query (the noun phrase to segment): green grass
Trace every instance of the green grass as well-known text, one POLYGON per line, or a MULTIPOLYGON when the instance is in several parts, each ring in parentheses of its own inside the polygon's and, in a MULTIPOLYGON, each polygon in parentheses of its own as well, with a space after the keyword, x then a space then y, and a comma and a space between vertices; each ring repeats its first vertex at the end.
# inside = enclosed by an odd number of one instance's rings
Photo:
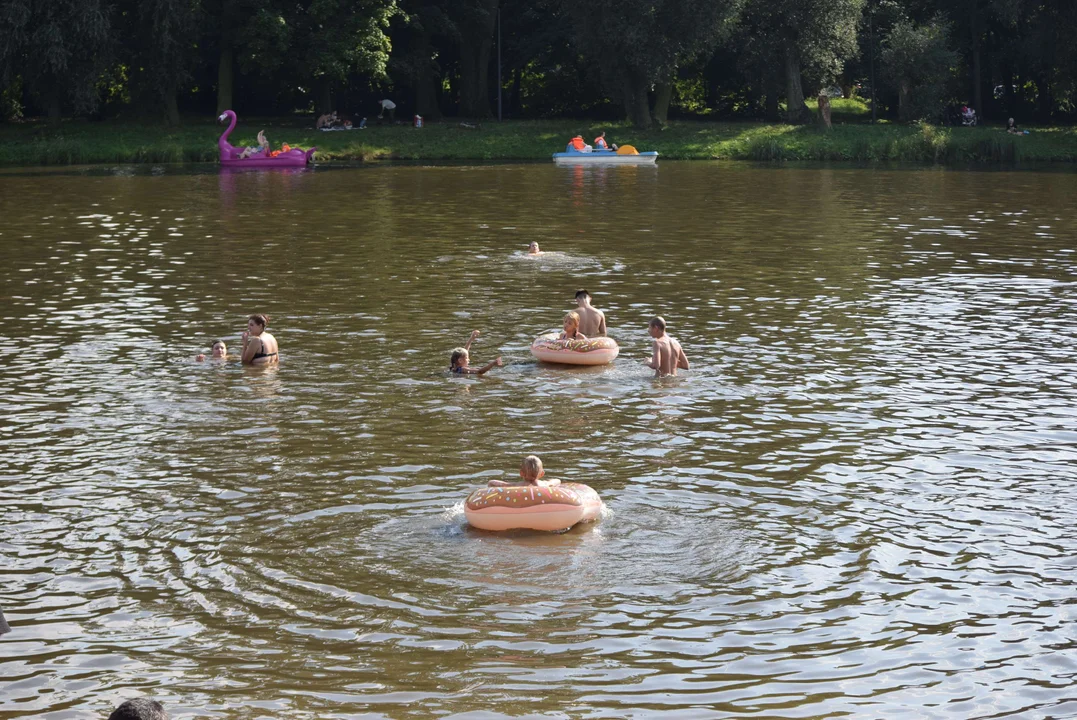
MULTIPOLYGON (((461 127, 457 122, 429 123, 419 130, 406 125, 373 127, 359 131, 322 133, 303 126, 305 119, 244 118, 231 140, 236 144, 253 144, 257 130, 264 128, 275 148, 283 142, 302 147, 318 145, 317 162, 351 162, 381 160, 444 161, 546 161, 578 132, 590 141, 602 129, 613 142, 634 144, 639 150, 657 150, 665 159, 735 159, 773 161, 828 161, 945 163, 1077 162, 1077 128, 1034 128, 1028 136, 1008 136, 999 127, 955 128, 921 125, 845 123, 837 121, 832 131, 777 124, 721 122, 674 122, 665 127, 639 131, 626 124, 563 120, 484 122, 478 130, 461 127)), ((39 122, 0 125, 0 166, 137 163, 213 162, 217 159, 216 140, 222 128, 211 121, 193 122, 173 131, 159 126, 113 121, 96 123, 72 120, 55 127, 39 122)), ((842 111, 854 112, 862 103, 854 103, 842 111)))

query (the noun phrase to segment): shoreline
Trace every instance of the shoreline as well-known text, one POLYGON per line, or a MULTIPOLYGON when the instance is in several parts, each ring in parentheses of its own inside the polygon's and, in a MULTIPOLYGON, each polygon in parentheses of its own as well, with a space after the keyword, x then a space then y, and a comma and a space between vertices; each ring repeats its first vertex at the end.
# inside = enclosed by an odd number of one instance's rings
MULTIPOLYGON (((1021 162, 1077 164, 1077 127, 1032 128, 1029 135, 1009 135, 1001 127, 956 127, 838 122, 827 132, 816 127, 746 122, 676 121, 660 128, 638 130, 624 123, 560 120, 482 122, 477 128, 465 127, 456 121, 430 122, 417 129, 407 124, 375 125, 363 130, 323 132, 311 129, 307 118, 250 118, 242 120, 230 139, 234 145, 254 144, 258 129, 264 129, 275 149, 283 142, 300 147, 318 146, 317 163, 368 163, 374 161, 429 162, 547 162, 574 135, 582 133, 587 140, 604 130, 612 141, 659 152, 659 160, 722 160, 881 163, 897 162, 949 166, 968 164, 1010 166, 1021 162)), ((54 126, 39 122, 0 125, 0 167, 17 167, 160 163, 211 163, 217 160, 216 141, 223 129, 211 121, 195 122, 173 129, 146 123, 70 120, 54 126)))

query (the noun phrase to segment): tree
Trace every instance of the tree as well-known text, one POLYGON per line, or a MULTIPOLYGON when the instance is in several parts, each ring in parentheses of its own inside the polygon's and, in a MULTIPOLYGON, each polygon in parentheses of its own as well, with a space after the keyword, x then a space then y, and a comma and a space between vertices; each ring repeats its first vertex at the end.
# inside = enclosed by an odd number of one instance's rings
POLYGON ((172 126, 180 124, 178 98, 181 89, 190 81, 192 67, 199 61, 197 39, 201 16, 201 0, 129 0, 121 10, 123 21, 122 32, 130 41, 121 44, 122 57, 128 68, 127 75, 135 87, 137 96, 143 97, 162 110, 167 123, 172 126))
POLYGON ((787 121, 791 123, 810 123, 813 116, 804 101, 803 76, 818 87, 833 83, 842 73, 845 61, 858 53, 856 30, 865 0, 749 0, 745 13, 759 33, 750 40, 767 45, 772 55, 779 57, 785 88, 787 121))
POLYGON ((97 83, 110 59, 112 43, 112 21, 109 8, 99 0, 5 0, 0 5, 0 67, 5 78, 20 76, 30 91, 46 109, 50 121, 59 122, 65 100, 77 114, 96 110, 100 97, 97 83))
POLYGON ((318 112, 333 111, 332 87, 343 85, 354 72, 379 78, 384 76, 391 46, 386 32, 391 16, 397 12, 395 0, 309 0, 291 6, 284 16, 292 32, 292 48, 289 54, 295 61, 300 82, 313 84, 316 90, 315 105, 318 112))
POLYGON ((660 86, 660 114, 664 116, 668 100, 668 89, 678 65, 711 50, 739 12, 743 0, 595 0, 582 12, 565 0, 565 14, 573 18, 577 31, 577 44, 582 54, 594 64, 607 91, 624 105, 626 116, 638 127, 648 126, 654 121, 649 101, 649 92, 656 85, 660 86))
POLYGON ((935 18, 931 23, 917 26, 907 20, 899 21, 884 39, 880 57, 884 77, 897 89, 899 101, 899 118, 903 121, 918 119, 934 119, 940 117, 944 111, 946 88, 951 68, 958 61, 958 54, 949 49, 949 26, 940 18, 935 18))

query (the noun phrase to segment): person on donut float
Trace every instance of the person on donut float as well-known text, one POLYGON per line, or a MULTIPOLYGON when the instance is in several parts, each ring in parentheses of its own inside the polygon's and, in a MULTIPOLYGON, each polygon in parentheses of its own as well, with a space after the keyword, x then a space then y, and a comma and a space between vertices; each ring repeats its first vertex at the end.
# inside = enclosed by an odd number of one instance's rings
POLYGON ((585 335, 579 332, 580 320, 580 315, 574 311, 572 311, 565 315, 563 322, 564 331, 558 335, 558 340, 585 340, 588 338, 585 335))
POLYGON ((649 367, 655 370, 655 377, 670 376, 676 376, 678 368, 686 370, 690 369, 688 361, 679 342, 674 338, 666 334, 666 323, 662 317, 656 316, 649 322, 648 331, 653 339, 651 360, 645 363, 649 367))
MULTIPOLYGON (((560 485, 560 480, 544 480, 540 479, 545 475, 542 462, 540 458, 534 455, 530 455, 525 457, 521 465, 519 473, 524 482, 521 484, 534 486, 551 487, 560 485)), ((495 479, 488 482, 488 487, 504 487, 518 485, 522 483, 513 483, 495 479)))
POLYGON ((504 365, 500 356, 481 368, 473 368, 469 367, 469 351, 471 344, 481 333, 477 330, 473 330, 464 346, 456 348, 451 352, 449 371, 454 374, 458 374, 465 375, 469 374, 482 375, 494 367, 500 367, 504 365))
POLYGON ((604 313, 591 305, 591 294, 585 289, 580 289, 575 294, 575 300, 578 306, 577 312, 580 317, 580 331, 589 337, 605 337, 607 333, 604 313))

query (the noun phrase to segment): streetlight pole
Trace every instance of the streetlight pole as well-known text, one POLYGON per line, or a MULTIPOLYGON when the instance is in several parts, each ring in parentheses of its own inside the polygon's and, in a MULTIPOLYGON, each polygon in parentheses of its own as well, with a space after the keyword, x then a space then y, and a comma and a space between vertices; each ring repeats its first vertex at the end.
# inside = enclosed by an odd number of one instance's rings
POLYGON ((497 10, 497 45, 498 87, 497 95, 498 111, 498 121, 502 122, 502 80, 501 57, 501 21, 500 3, 497 10))

